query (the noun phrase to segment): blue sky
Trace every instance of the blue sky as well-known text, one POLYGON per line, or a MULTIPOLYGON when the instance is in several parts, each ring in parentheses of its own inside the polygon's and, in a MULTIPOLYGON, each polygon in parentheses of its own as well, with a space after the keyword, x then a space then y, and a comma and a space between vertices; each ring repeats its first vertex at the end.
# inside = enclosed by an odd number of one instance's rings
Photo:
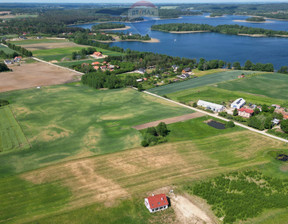
MULTIPOLYGON (((16 2, 29 3, 27 2, 47 3, 134 3, 138 1, 136 0, 124 0, 126 1, 120 0, 0 0, 0 3, 10 2, 9 3, 16 2)), ((245 2, 249 3, 256 2, 260 3, 269 2, 287 2, 288 4, 288 0, 238 0, 153 0, 150 2, 155 3, 209 3, 237 3, 241 3, 245 2)))

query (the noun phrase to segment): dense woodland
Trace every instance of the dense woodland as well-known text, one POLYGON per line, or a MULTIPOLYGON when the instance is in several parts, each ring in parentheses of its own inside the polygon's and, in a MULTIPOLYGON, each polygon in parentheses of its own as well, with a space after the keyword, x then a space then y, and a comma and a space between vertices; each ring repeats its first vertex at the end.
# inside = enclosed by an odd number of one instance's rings
POLYGON ((180 23, 172 23, 170 24, 153 25, 150 29, 155 30, 168 32, 175 31, 173 32, 186 31, 200 31, 213 32, 232 35, 239 35, 243 34, 252 35, 259 35, 272 36, 270 37, 276 36, 287 35, 288 37, 288 32, 284 31, 278 31, 259 28, 248 27, 244 26, 236 25, 223 25, 213 26, 206 24, 200 24, 180 23))
POLYGON ((246 19, 246 21, 253 22, 265 22, 266 21, 264 17, 250 17, 246 19))

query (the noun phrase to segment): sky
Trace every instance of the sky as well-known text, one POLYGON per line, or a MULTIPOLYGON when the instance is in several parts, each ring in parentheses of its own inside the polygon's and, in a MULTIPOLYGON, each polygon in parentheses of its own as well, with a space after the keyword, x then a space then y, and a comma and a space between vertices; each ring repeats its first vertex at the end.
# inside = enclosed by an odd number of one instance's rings
MULTIPOLYGON (((288 4, 288 0, 238 0, 150 0, 151 2, 155 4, 160 3, 253 3, 265 3, 270 2, 268 3, 275 2, 287 2, 288 4)), ((15 2, 28 3, 32 2, 43 3, 134 3, 138 1, 136 0, 87 0, 0 0, 0 3, 11 3, 15 2)))

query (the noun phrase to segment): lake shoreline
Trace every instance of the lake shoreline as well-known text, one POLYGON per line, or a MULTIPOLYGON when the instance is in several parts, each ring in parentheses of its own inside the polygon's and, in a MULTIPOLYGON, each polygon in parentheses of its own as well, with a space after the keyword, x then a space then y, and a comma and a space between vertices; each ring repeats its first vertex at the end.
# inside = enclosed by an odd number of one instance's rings
POLYGON ((99 31, 118 31, 131 29, 131 27, 129 26, 125 26, 124 28, 120 28, 108 29, 99 29, 99 31))
POLYGON ((233 22, 249 23, 259 23, 261 24, 264 23, 262 24, 267 23, 274 23, 274 21, 254 21, 240 20, 233 20, 233 22))
POLYGON ((160 43, 160 40, 156 38, 151 38, 151 40, 138 40, 134 39, 136 40, 132 39, 122 40, 120 38, 116 38, 118 39, 106 41, 96 40, 97 42, 106 43, 110 43, 125 42, 136 42, 151 43, 160 43))

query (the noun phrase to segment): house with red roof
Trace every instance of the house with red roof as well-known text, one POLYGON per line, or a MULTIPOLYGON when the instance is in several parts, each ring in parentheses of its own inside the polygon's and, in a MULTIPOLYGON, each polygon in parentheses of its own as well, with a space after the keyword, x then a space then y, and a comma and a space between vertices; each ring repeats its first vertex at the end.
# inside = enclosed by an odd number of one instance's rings
POLYGON ((239 109, 238 110, 238 115, 245 118, 249 118, 254 114, 254 110, 247 108, 243 108, 243 107, 239 109))
POLYGON ((93 62, 92 65, 99 65, 101 63, 97 61, 95 62, 93 62))
POLYGON ((153 195, 148 197, 144 200, 145 205, 150 212, 152 213, 163 210, 167 209, 169 205, 167 198, 165 194, 161 194, 155 195, 151 194, 153 195))

